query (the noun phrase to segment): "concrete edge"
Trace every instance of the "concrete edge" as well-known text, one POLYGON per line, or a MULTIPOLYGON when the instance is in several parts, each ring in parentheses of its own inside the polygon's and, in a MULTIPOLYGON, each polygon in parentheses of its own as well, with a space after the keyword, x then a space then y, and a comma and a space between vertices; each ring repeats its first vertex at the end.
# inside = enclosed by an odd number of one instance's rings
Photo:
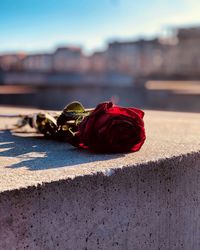
POLYGON ((196 160, 200 159, 200 151, 195 151, 197 152, 191 152, 186 154, 165 158, 166 159, 161 158, 155 161, 151 161, 144 163, 124 166, 117 168, 111 168, 100 171, 93 173, 84 175, 76 176, 73 178, 68 177, 70 178, 61 179, 49 182, 42 182, 42 184, 38 184, 20 188, 7 190, 0 192, 0 197, 6 195, 10 195, 14 194, 14 196, 21 196, 19 195, 25 192, 29 193, 33 191, 40 190, 51 187, 53 185, 64 184, 64 183, 68 185, 79 183, 83 183, 83 182, 88 180, 102 178, 109 179, 116 176, 116 175, 127 174, 134 171, 138 174, 137 172, 140 171, 152 171, 152 170, 156 171, 157 169, 164 168, 164 172, 165 171, 169 168, 173 169, 172 168, 171 166, 177 166, 177 168, 180 164, 184 164, 189 166, 191 166, 185 163, 188 161, 196 162, 196 160))

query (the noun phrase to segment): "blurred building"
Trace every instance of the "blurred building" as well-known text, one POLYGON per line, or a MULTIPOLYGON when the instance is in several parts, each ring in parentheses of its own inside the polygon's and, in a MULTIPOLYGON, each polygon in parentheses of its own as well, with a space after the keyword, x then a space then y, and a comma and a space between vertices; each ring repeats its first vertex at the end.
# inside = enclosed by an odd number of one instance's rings
POLYGON ((89 60, 90 62, 90 64, 89 71, 99 73, 105 72, 109 70, 108 65, 108 61, 107 54, 108 56, 108 51, 96 51, 98 52, 94 52, 91 56, 89 60))
POLYGON ((82 57, 82 53, 81 48, 75 47, 61 47, 57 49, 53 55, 53 69, 58 72, 66 72, 68 71, 79 72, 81 68, 82 57))
POLYGON ((177 37, 177 41, 178 41, 176 45, 170 47, 163 56, 163 68, 162 73, 168 75, 186 76, 190 77, 192 76, 196 76, 200 77, 200 27, 195 27, 197 28, 181 28, 176 31, 175 36, 177 37))
MULTIPOLYGON (((62 48, 57 48, 55 52, 51 54, 46 53, 36 54, 27 55, 27 56, 21 59, 20 58, 16 59, 16 63, 17 61, 20 66, 20 69, 24 71, 28 71, 47 72, 84 72, 89 70, 90 66, 90 61, 89 57, 84 56, 81 50, 81 48, 75 47, 60 47, 62 48)), ((14 70, 18 70, 19 66, 18 68, 14 67, 11 68, 14 70)), ((10 61, 6 64, 10 65, 10 61)))
POLYGON ((80 47, 75 47, 69 46, 57 48, 55 52, 50 54, 45 53, 39 54, 26 55, 21 53, 16 54, 0 55, 0 69, 7 71, 22 71, 53 72, 96 73, 100 74, 109 73, 116 73, 127 74, 136 77, 148 77, 155 76, 166 77, 170 76, 187 77, 200 77, 200 27, 195 27, 191 28, 182 28, 176 29, 172 38, 146 40, 142 39, 133 41, 118 41, 110 42, 106 50, 104 51, 95 51, 92 55, 88 56, 85 55, 80 47), (177 41, 175 43, 171 41, 177 41))
POLYGON ((107 52, 107 66, 109 71, 113 71, 125 73, 130 74, 135 76, 142 75, 147 75, 159 71, 162 65, 162 56, 163 52, 166 48, 166 46, 160 43, 158 39, 152 40, 141 40, 130 42, 113 42, 109 44, 107 52))
POLYGON ((53 55, 51 54, 32 54, 34 55, 29 55, 22 60, 21 65, 22 65, 21 68, 25 71, 30 71, 47 72, 51 72, 53 69, 53 55))
POLYGON ((0 69, 4 70, 5 71, 14 70, 12 69, 16 70, 20 70, 22 66, 21 63, 21 62, 26 56, 26 54, 24 53, 18 53, 14 54, 8 54, 0 55, 0 69))

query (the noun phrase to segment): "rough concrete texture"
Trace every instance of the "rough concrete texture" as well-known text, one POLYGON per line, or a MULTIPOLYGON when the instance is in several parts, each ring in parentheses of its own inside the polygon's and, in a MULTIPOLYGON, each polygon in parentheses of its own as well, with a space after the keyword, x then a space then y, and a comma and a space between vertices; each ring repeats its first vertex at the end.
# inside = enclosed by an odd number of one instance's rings
MULTIPOLYGON (((140 152, 128 154, 108 155, 96 155, 75 149, 66 144, 37 138, 32 134, 17 133, 14 135, 7 131, 0 130, 0 249, 85 249, 126 249, 130 250, 179 249, 200 249, 200 129, 200 114, 193 114, 146 111, 145 121, 147 134, 147 140, 140 152)), ((11 112, 31 112, 29 111, 2 108, 0 113, 11 112)), ((11 125, 13 121, 1 119, 1 129, 5 128, 5 124, 11 125)))

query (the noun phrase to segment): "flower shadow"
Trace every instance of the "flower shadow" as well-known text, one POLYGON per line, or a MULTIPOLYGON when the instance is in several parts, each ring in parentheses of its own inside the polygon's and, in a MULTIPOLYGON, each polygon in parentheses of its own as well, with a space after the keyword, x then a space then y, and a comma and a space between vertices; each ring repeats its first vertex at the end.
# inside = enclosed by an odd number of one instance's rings
POLYGON ((105 161, 117 158, 123 157, 125 154, 96 154, 89 152, 86 150, 81 150, 73 147, 66 143, 49 140, 45 139, 40 136, 36 136, 32 134, 25 134, 25 136, 21 133, 17 134, 12 132, 8 130, 2 130, 0 133, 0 160, 3 157, 13 159, 14 163, 6 165, 7 168, 19 168, 24 167, 30 170, 40 170, 58 168, 64 167, 77 166, 86 163, 101 161, 105 161))

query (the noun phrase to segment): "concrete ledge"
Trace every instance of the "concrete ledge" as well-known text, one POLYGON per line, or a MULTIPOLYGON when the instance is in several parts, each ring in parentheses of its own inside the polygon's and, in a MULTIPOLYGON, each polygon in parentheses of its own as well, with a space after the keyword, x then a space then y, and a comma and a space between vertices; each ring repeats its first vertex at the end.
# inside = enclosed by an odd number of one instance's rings
MULTIPOLYGON (((95 155, 74 149, 65 144, 35 138, 34 134, 28 134, 29 138, 23 138, 26 134, 19 134, 13 135, 6 131, 1 131, 0 136, 0 191, 0 249, 114 249, 142 249, 195 249, 199 250, 200 244, 200 236, 199 232, 200 224, 200 129, 200 114, 195 114, 160 112, 147 111, 145 119, 148 140, 140 152, 124 155, 95 155)), ((1 121, 1 128, 5 127, 5 122, 1 121)), ((1 113, 10 111, 4 108, 1 113)))

